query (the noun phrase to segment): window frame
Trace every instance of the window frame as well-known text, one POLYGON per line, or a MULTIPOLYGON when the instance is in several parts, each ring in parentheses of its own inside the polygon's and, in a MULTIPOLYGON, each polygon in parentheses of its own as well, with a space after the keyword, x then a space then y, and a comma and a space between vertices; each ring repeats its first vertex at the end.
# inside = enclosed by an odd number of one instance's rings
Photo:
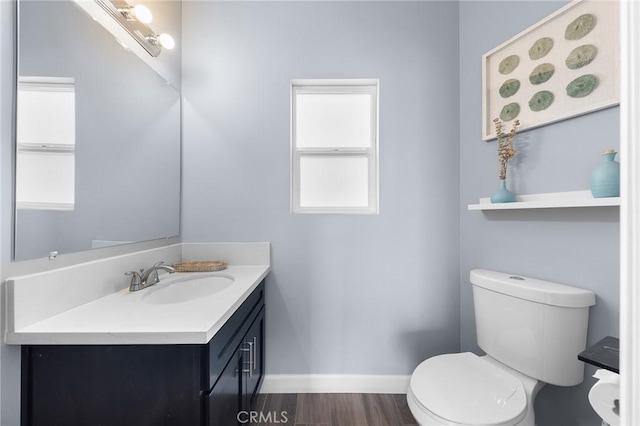
MULTIPOLYGON (((15 206, 16 210, 41 210, 64 211, 71 211, 75 210, 75 154, 76 142, 74 129, 73 140, 69 143, 51 143, 44 141, 32 141, 26 142, 22 141, 20 133, 20 126, 16 124, 16 135, 15 164, 17 169, 19 162, 19 157, 24 154, 36 153, 43 154, 47 156, 64 155, 71 155, 74 166, 72 173, 74 177, 73 182, 73 187, 69 189, 74 201, 68 202, 45 201, 41 200, 35 201, 24 201, 19 198, 19 193, 18 173, 16 169, 16 183, 15 206)), ((17 89, 18 93, 18 97, 17 102, 20 102, 19 97, 20 91, 49 92, 61 92, 72 93, 74 97, 73 113, 75 118, 76 109, 75 100, 75 79, 64 77, 40 77, 20 76, 17 89)))
POLYGON ((300 214, 379 214, 379 136, 378 132, 379 114, 379 79, 295 79, 291 81, 290 112, 290 199, 291 213, 300 214), (298 147, 296 142, 296 95, 301 94, 363 94, 370 94, 372 99, 371 106, 371 143, 370 147, 354 148, 324 147, 298 147), (314 207, 304 207, 300 205, 300 163, 303 156, 323 156, 327 157, 336 156, 355 156, 366 157, 368 161, 368 205, 360 207, 346 206, 314 207))

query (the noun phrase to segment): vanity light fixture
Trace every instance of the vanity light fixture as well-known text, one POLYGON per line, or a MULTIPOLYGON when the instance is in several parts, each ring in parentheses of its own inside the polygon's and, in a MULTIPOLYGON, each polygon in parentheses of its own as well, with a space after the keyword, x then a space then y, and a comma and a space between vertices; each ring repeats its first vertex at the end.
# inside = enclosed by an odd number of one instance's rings
POLYGON ((145 6, 138 4, 134 6, 130 5, 126 0, 93 0, 103 9, 145 49, 151 56, 155 57, 159 56, 163 48, 172 50, 175 46, 175 42, 170 35, 163 33, 159 35, 152 29, 147 24, 151 22, 153 18, 151 11, 145 6))
POLYGON ((118 10, 128 21, 137 20, 145 24, 152 22, 153 17, 151 11, 144 5, 139 4, 135 6, 129 6, 128 8, 118 9, 118 10))
POLYGON ((170 50, 175 47, 175 42, 173 38, 169 34, 163 33, 164 34, 156 35, 154 34, 146 37, 148 41, 152 44, 161 46, 166 49, 170 50))

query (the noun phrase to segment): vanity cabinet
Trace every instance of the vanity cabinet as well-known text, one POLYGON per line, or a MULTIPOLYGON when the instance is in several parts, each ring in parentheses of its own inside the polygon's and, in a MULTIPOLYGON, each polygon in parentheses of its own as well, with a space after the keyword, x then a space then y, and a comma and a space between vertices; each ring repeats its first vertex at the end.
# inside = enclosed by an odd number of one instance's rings
POLYGON ((206 345, 30 345, 22 347, 21 425, 26 426, 48 425, 155 426, 161 425, 190 426, 238 426, 238 412, 249 411, 257 398, 264 374, 264 282, 262 282, 241 305, 206 345))

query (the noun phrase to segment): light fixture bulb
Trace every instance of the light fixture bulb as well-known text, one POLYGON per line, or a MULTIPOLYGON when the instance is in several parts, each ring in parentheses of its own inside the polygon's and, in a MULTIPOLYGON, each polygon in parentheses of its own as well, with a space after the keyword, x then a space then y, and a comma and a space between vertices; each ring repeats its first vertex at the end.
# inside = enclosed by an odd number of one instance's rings
POLYGON ((152 22, 153 17, 151 12, 146 6, 142 5, 135 5, 132 10, 134 15, 137 20, 145 24, 152 22))
POLYGON ((158 43, 164 48, 171 50, 175 47, 175 43, 174 39, 168 34, 164 33, 160 34, 157 38, 158 43))

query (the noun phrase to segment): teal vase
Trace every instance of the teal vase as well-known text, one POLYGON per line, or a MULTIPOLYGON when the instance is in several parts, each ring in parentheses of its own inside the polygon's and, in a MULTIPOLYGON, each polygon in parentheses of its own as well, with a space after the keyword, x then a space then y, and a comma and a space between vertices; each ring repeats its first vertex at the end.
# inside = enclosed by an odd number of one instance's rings
POLYGON ((620 194, 620 164, 616 161, 614 159, 617 153, 615 150, 607 150, 602 153, 603 161, 592 172, 590 180, 590 186, 591 192, 594 198, 613 197, 618 197, 620 194))
POLYGON ((501 178, 500 183, 500 188, 492 195, 490 199, 492 203, 507 203, 516 201, 515 195, 507 189, 506 184, 506 180, 501 178))

